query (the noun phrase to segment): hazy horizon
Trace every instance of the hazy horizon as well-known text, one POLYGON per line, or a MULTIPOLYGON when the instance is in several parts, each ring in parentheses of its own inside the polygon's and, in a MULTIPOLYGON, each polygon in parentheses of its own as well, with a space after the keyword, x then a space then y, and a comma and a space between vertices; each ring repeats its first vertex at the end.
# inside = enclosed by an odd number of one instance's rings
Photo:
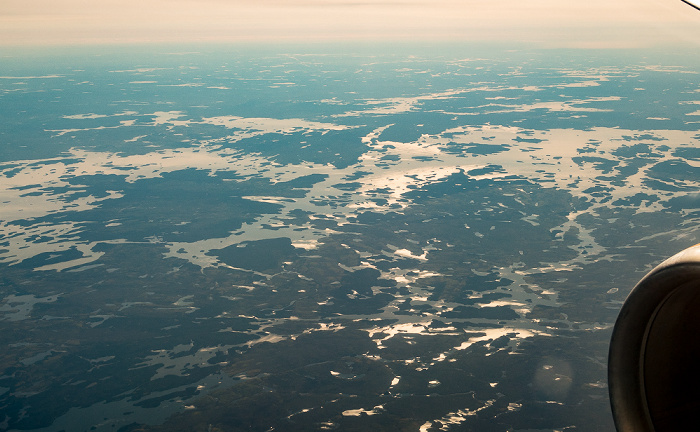
POLYGON ((0 7, 0 46, 35 46, 156 43, 309 42, 371 41, 376 42, 520 42, 551 48, 562 47, 587 48, 630 48, 685 43, 696 44, 700 39, 700 13, 680 0, 662 1, 658 0, 609 2, 601 0, 565 3, 548 0, 535 0, 527 3, 508 0, 498 2, 443 0, 428 2, 420 0, 346 1, 337 0, 257 1, 242 0, 227 2, 218 0, 165 2, 161 0, 138 2, 134 0, 110 1, 88 4, 78 0, 24 2, 16 0, 6 0, 0 7))

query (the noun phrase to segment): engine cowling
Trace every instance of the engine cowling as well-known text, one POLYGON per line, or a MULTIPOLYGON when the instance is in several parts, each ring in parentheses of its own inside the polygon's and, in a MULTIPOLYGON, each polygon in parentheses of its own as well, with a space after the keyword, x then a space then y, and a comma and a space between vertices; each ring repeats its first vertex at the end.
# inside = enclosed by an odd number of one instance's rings
POLYGON ((608 364, 608 377, 610 397, 615 423, 619 432, 670 431, 698 430, 700 406, 700 244, 683 251, 666 260, 640 280, 628 296, 618 316, 611 339, 608 364))

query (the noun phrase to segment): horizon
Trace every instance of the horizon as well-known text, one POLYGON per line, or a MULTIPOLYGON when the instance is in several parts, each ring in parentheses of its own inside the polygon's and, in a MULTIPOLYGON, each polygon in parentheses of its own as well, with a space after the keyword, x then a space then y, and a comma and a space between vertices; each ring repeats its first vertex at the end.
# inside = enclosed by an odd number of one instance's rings
POLYGON ((175 7, 160 0, 145 3, 132 0, 87 5, 79 0, 25 2, 8 0, 0 8, 0 47, 29 47, 170 44, 258 44, 371 42, 378 43, 516 43, 548 48, 640 48, 672 45, 681 43, 696 44, 700 41, 700 14, 682 0, 666 1, 657 0, 609 2, 598 0, 584 4, 536 0, 526 4, 512 0, 502 0, 496 8, 493 2, 445 0, 429 3, 422 0, 345 1, 337 0, 309 0, 286 2, 272 0, 257 2, 242 0, 232 2, 180 0, 175 7))

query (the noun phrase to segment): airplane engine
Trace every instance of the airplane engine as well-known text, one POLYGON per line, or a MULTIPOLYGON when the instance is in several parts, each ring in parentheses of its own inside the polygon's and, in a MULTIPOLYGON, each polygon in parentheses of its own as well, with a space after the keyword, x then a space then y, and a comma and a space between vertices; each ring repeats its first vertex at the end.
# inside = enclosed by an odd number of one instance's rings
POLYGON ((700 406, 700 243, 675 255, 662 263, 641 279, 628 296, 620 312, 614 328, 609 349, 608 372, 609 391, 615 424, 619 432, 671 431, 698 430, 700 406))

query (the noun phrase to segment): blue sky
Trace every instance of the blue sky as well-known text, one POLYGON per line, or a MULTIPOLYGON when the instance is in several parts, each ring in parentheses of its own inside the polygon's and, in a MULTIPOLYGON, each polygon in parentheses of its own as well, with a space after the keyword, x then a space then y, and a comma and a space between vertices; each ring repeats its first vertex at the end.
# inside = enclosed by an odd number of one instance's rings
POLYGON ((1 0, 0 5, 0 44, 12 45, 80 44, 165 42, 328 41, 348 40, 405 41, 522 41, 550 47, 566 46, 593 47, 629 47, 668 43, 700 41, 700 13, 680 0, 590 0, 582 1, 560 0, 209 0, 1 0))

